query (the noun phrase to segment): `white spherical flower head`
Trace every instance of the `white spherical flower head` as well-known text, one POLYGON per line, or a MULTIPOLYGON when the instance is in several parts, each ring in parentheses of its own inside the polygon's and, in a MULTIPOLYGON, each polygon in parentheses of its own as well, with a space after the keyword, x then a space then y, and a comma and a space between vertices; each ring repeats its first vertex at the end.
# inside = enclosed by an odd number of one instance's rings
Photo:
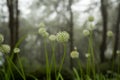
POLYGON ((20 51, 20 49, 18 48, 14 48, 13 52, 14 50, 14 53, 19 53, 20 51))
POLYGON ((50 33, 46 32, 41 36, 46 37, 50 36, 49 35, 49 34, 50 33))
POLYGON ((0 45, 4 40, 4 38, 2 34, 0 34, 0 45))
POLYGON ((84 36, 89 36, 90 35, 90 31, 88 30, 83 30, 83 31, 84 36))
POLYGON ((1 52, 5 53, 9 53, 10 51, 10 46, 6 44, 1 45, 1 49, 0 47, 1 52))
POLYGON ((111 59, 113 54, 113 53, 112 49, 108 48, 105 52, 105 54, 104 54, 106 59, 111 59))
POLYGON ((120 50, 117 50, 116 52, 119 56, 120 54, 120 50))
POLYGON ((86 58, 90 57, 90 53, 86 53, 85 56, 86 58))
POLYGON ((72 51, 70 54, 71 58, 75 59, 73 58, 79 58, 79 52, 77 51, 72 51))
POLYGON ((95 28, 96 27, 92 24, 91 23, 88 27, 89 30, 94 30, 95 28))
POLYGON ((107 31, 107 35, 108 37, 112 37, 113 36, 113 32, 111 31, 107 31))
POLYGON ((94 21, 94 17, 93 16, 89 16, 88 19, 89 22, 93 22, 94 21))
POLYGON ((38 33, 41 35, 45 33, 46 32, 46 28, 39 28, 38 33))
POLYGON ((55 41, 56 40, 56 36, 54 35, 50 35, 49 38, 50 41, 55 41))
POLYGON ((49 35, 49 34, 46 30, 46 28, 40 28, 38 31, 39 34, 44 37, 48 37, 49 35))
POLYGON ((44 28, 45 26, 45 24, 43 22, 39 24, 40 29, 41 28, 44 28))
POLYGON ((60 42, 67 42, 69 39, 69 34, 65 31, 61 32, 58 32, 56 36, 57 41, 60 42))

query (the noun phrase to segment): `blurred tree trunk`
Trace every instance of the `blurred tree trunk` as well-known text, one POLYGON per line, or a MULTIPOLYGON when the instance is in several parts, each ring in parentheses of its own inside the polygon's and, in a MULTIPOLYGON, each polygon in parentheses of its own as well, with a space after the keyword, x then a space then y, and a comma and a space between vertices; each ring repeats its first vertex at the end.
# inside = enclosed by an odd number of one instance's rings
MULTIPOLYGON (((18 39, 18 32, 19 24, 19 20, 18 16, 19 18, 18 4, 18 0, 7 0, 7 4, 9 15, 9 25, 10 35, 10 39, 11 53, 13 53, 12 52, 14 48, 16 43, 17 43, 18 39)), ((15 61, 16 56, 14 56, 13 60, 15 61)), ((11 54, 10 54, 10 55, 11 55, 11 54)))
MULTIPOLYGON (((73 41, 74 42, 73 36, 74 36, 73 32, 74 34, 73 29, 74 24, 73 19, 73 14, 71 6, 72 7, 73 0, 69 0, 68 8, 70 17, 68 24, 69 22, 69 28, 70 40, 69 39, 70 45, 70 52, 73 51, 74 45, 73 41)), ((72 69, 72 58, 70 56, 70 66, 72 69)))
POLYGON ((16 37, 16 44, 19 38, 19 13, 18 4, 18 0, 16 0, 16 8, 15 6, 16 12, 16 18, 15 22, 16 21, 15 25, 16 27, 16 31, 15 29, 16 33, 15 31, 16 37))
POLYGON ((118 9, 118 13, 117 20, 115 26, 115 41, 114 45, 113 54, 112 60, 114 60, 115 59, 117 54, 116 53, 117 49, 118 51, 119 39, 119 35, 120 23, 120 4, 119 2, 118 9))
POLYGON ((104 53, 106 49, 106 40, 107 42, 106 38, 107 40, 106 32, 107 34, 107 29, 108 17, 107 8, 107 4, 106 3, 108 2, 104 2, 107 0, 101 0, 101 12, 103 23, 103 29, 102 38, 102 42, 100 46, 100 58, 102 63, 103 61, 104 63, 105 59, 104 53))

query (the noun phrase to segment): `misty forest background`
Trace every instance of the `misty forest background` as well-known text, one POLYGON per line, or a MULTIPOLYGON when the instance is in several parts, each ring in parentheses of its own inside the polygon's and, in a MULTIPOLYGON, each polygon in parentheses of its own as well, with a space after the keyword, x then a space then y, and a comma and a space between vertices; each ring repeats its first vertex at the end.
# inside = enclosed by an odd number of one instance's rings
MULTIPOLYGON (((38 33, 39 25, 40 23, 44 23, 49 33, 55 34, 59 31, 67 31, 70 35, 70 39, 67 46, 67 55, 65 59, 64 69, 65 68, 69 68, 69 69, 76 66, 77 68, 77 60, 75 59, 71 59, 70 57, 70 53, 74 48, 74 46, 76 46, 79 53, 80 53, 79 58, 84 66, 85 62, 86 64, 86 60, 85 53, 87 53, 88 47, 88 38, 83 35, 82 31, 88 27, 88 19, 89 15, 94 17, 94 22, 95 28, 93 31, 93 43, 95 58, 95 64, 100 64, 96 67, 99 68, 102 72, 102 68, 104 72, 104 70, 109 69, 109 68, 112 63, 110 65, 110 62, 115 61, 119 63, 119 61, 117 61, 120 57, 116 53, 117 50, 120 50, 120 19, 120 0, 0 0, 0 33, 4 34, 5 39, 4 43, 6 43, 10 45, 12 50, 17 42, 20 38, 26 35, 27 36, 24 41, 20 44, 19 49, 20 47, 21 51, 19 55, 24 67, 25 72, 33 72, 41 67, 45 67, 45 57, 44 53, 43 40, 44 40, 38 33), (107 37, 107 31, 110 31, 109 30, 113 32, 113 37, 107 37), (109 54, 114 53, 109 57, 104 57, 106 52, 111 53, 109 54)), ((56 44, 56 57, 58 65, 63 53, 63 47, 57 43, 56 44)), ((47 41, 47 49, 49 52, 49 56, 51 56, 51 50, 50 41, 47 41)), ((14 61, 16 61, 17 60, 15 56, 14 57, 14 61)))

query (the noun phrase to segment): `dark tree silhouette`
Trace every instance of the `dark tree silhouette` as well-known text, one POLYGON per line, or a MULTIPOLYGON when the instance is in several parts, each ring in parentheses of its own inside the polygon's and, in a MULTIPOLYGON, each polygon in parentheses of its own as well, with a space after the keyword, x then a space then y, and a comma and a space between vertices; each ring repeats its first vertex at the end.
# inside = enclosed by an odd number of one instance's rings
MULTIPOLYGON (((18 4, 18 0, 7 0, 7 4, 9 15, 9 24, 10 36, 10 40, 11 52, 12 54, 13 48, 14 50, 15 44, 16 44, 18 40, 18 37, 19 33, 18 35, 19 30, 18 32, 19 24, 19 15, 18 4)), ((14 56, 13 60, 15 60, 16 57, 14 56)), ((11 55, 11 54, 10 53, 10 55, 11 55)))
MULTIPOLYGON (((69 39, 70 45, 70 52, 73 51, 74 43, 73 44, 74 41, 73 36, 74 36, 73 32, 74 34, 73 29, 74 24, 73 19, 73 14, 71 6, 72 6, 73 0, 69 0, 68 8, 70 17, 68 24, 69 24, 69 28, 70 40, 69 39)), ((72 69, 72 58, 70 56, 70 66, 72 69)))
POLYGON ((107 37, 106 36, 107 30, 108 16, 107 9, 107 5, 105 1, 107 0, 101 0, 101 12, 103 23, 103 31, 102 38, 102 42, 100 46, 100 57, 102 63, 103 61, 104 63, 105 59, 104 53, 106 49, 106 43, 107 39, 106 41, 107 37))
POLYGON ((119 40, 119 35, 120 23, 120 4, 119 2, 118 9, 118 13, 117 20, 115 26, 115 41, 114 45, 113 54, 112 60, 114 60, 116 57, 116 52, 118 48, 119 40))

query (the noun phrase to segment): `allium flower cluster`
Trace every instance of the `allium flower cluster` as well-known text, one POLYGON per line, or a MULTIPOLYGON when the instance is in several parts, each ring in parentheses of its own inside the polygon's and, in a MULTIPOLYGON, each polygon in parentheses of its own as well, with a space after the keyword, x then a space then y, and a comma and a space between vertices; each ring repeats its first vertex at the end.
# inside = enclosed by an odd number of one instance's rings
POLYGON ((96 27, 92 24, 91 23, 88 27, 89 30, 94 30, 95 28, 96 27))
POLYGON ((10 51, 10 46, 6 44, 4 44, 0 46, 0 51, 3 53, 9 53, 10 51))
POLYGON ((54 35, 50 35, 49 38, 50 41, 55 41, 56 40, 56 36, 54 35))
POLYGON ((0 34, 0 45, 4 40, 4 38, 2 34, 0 34))
POLYGON ((120 50, 118 50, 115 52, 119 55, 120 54, 120 50))
POLYGON ((38 31, 39 34, 44 37, 48 37, 49 35, 49 34, 46 30, 46 28, 40 28, 38 31))
POLYGON ((89 36, 90 35, 90 31, 86 29, 87 30, 83 30, 83 35, 85 36, 89 36))
POLYGON ((70 53, 71 58, 75 59, 73 58, 79 58, 79 52, 75 50, 70 53))
POLYGON ((14 48, 13 52, 14 50, 14 53, 19 53, 20 51, 20 49, 18 48, 14 48))
POLYGON ((56 36, 56 40, 59 42, 64 43, 62 42, 67 42, 69 39, 70 38, 68 33, 65 31, 61 32, 58 32, 56 36))
POLYGON ((112 37, 113 36, 113 32, 111 31, 107 31, 107 35, 108 37, 112 37))
POLYGON ((45 26, 45 24, 44 23, 40 23, 39 26, 40 28, 44 28, 45 26))
POLYGON ((94 17, 93 16, 89 16, 88 19, 89 22, 93 22, 94 21, 94 17))

